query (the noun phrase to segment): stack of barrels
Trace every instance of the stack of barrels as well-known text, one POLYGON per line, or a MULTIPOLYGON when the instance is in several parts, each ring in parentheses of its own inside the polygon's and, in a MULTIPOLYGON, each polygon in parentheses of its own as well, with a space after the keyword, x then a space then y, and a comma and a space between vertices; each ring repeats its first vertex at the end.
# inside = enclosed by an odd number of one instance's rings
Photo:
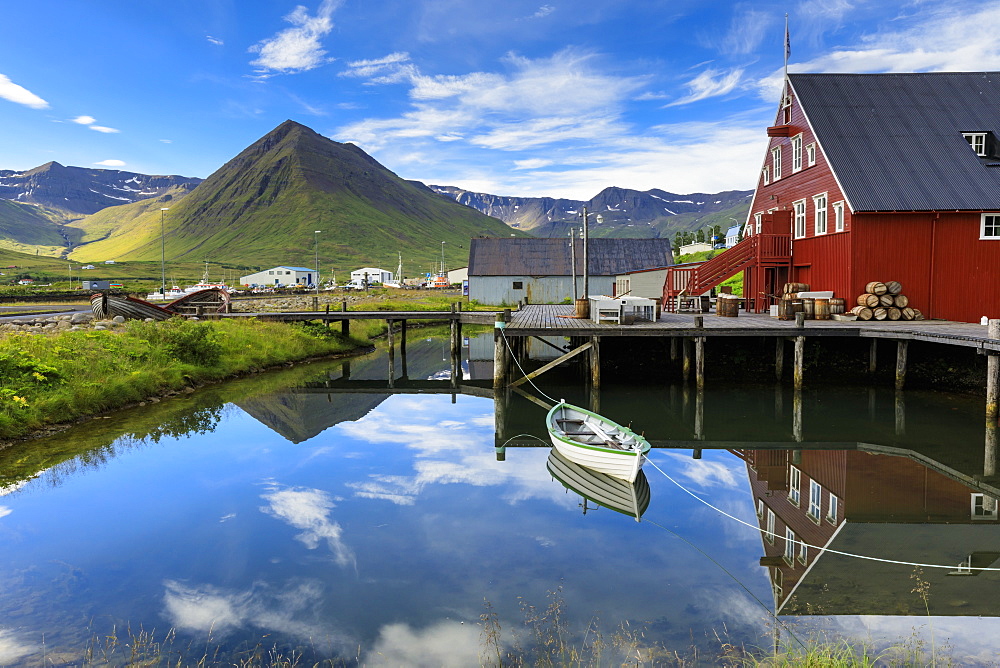
POLYGON ((785 283, 784 292, 778 304, 778 318, 784 320, 795 319, 795 312, 804 312, 804 319, 828 320, 832 314, 843 314, 846 309, 846 300, 842 298, 831 298, 827 299, 819 298, 799 297, 797 293, 810 291, 810 285, 802 283, 785 283))
POLYGON ((857 296, 857 305, 850 310, 861 320, 923 320, 924 317, 920 311, 909 306, 909 300, 902 292, 902 285, 897 281, 891 281, 883 282, 873 281, 866 284, 864 294, 857 296))

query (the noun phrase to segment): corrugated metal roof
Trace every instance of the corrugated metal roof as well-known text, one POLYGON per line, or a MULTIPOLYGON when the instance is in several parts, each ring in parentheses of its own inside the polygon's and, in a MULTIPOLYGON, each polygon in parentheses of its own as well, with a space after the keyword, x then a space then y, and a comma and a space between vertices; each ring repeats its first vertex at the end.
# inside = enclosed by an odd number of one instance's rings
POLYGON ((990 167, 990 163, 1000 163, 1000 155, 985 159, 976 155, 961 132, 991 132, 1000 140, 1000 72, 974 73, 834 74, 789 74, 790 83, 809 120, 823 150, 855 211, 887 211, 1000 210, 1000 166, 990 167))
MULTIPOLYGON (((552 238, 473 238, 470 245, 469 276, 488 276, 571 276, 571 251, 568 239, 552 238)), ((672 253, 670 241, 666 239, 600 238, 589 240, 589 274, 596 276, 611 276, 641 269, 666 266, 672 264, 672 253)), ((583 241, 576 240, 576 274, 583 275, 583 241)))

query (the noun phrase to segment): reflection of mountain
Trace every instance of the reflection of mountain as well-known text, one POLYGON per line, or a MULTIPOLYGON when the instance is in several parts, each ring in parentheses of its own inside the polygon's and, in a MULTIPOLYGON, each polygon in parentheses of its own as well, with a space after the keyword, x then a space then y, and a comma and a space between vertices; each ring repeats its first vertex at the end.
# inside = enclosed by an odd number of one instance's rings
POLYGON ((983 576, 983 568, 1000 568, 1000 532, 995 499, 983 492, 996 493, 996 489, 982 485, 971 475, 954 470, 946 463, 927 460, 927 465, 899 450, 878 447, 878 452, 846 451, 746 450, 740 454, 745 459, 763 538, 762 565, 768 567, 778 614, 811 615, 863 614, 870 615, 926 615, 925 601, 912 590, 918 587, 913 566, 844 556, 827 551, 831 550, 900 562, 943 565, 950 568, 922 568, 918 578, 929 585, 930 615, 998 616, 993 587, 984 587, 984 579, 994 583, 997 572, 983 576))
POLYGON ((553 448, 550 452, 547 462, 547 468, 551 475, 566 488, 583 497, 584 514, 586 514, 588 501, 620 513, 634 517, 638 521, 647 509, 650 501, 650 489, 644 473, 640 471, 634 484, 587 468, 570 461, 553 448))
MULTIPOLYGON (((303 394, 290 391, 278 391, 235 402, 239 407, 260 422, 293 443, 299 443, 312 438, 330 427, 345 421, 356 421, 374 409, 392 394, 388 389, 384 394, 354 394, 341 391, 328 393, 303 394)), ((406 352, 407 374, 409 378, 422 379, 431 377, 449 368, 448 340, 444 338, 417 338, 410 329, 406 352)), ((384 349, 370 355, 345 361, 340 367, 308 381, 303 386, 321 390, 327 381, 338 380, 338 388, 343 388, 345 380, 385 380, 388 386, 388 355, 384 349)), ((402 368, 402 354, 397 350, 395 363, 398 376, 402 368)))

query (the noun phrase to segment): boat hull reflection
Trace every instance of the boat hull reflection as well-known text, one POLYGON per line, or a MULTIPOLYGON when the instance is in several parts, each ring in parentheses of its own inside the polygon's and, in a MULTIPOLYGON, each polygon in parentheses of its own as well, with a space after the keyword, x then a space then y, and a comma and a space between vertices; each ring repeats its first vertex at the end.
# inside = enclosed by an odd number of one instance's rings
POLYGON ((587 468, 571 461, 553 448, 547 461, 547 468, 553 478, 571 491, 583 497, 584 501, 583 507, 586 514, 588 501, 620 513, 634 517, 638 521, 648 508, 651 496, 649 485, 644 472, 639 471, 635 481, 630 483, 622 479, 587 468))

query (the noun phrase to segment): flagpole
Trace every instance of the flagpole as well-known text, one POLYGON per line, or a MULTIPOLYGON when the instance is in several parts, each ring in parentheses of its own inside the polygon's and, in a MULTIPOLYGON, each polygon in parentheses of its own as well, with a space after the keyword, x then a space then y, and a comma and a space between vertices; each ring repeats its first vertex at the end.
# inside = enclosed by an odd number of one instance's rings
POLYGON ((788 73, 788 61, 790 54, 790 39, 788 17, 787 12, 785 15, 785 28, 784 53, 784 66, 783 89, 783 100, 788 94, 788 81, 787 77, 788 73))

